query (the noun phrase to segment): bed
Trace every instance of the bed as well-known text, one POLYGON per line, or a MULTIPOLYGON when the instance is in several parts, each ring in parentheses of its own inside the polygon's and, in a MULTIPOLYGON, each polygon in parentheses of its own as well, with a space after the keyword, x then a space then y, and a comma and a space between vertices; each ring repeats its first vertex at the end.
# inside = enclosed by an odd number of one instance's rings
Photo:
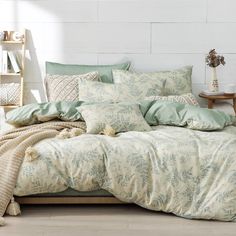
POLYGON ((49 102, 38 104, 30 104, 7 113, 7 123, 20 127, 12 130, 0 137, 0 193, 4 196, 0 198, 0 212, 3 216, 12 195, 19 204, 122 204, 134 203, 149 210, 170 212, 182 217, 192 219, 210 219, 226 221, 234 221, 236 216, 236 117, 219 111, 200 107, 193 95, 189 93, 191 89, 191 75, 192 67, 186 67, 172 72, 136 73, 123 70, 113 70, 113 83, 105 83, 99 80, 99 73, 95 72, 81 76, 49 75, 47 79, 47 88, 49 92, 49 102), (67 89, 62 90, 56 91, 60 86, 67 89))

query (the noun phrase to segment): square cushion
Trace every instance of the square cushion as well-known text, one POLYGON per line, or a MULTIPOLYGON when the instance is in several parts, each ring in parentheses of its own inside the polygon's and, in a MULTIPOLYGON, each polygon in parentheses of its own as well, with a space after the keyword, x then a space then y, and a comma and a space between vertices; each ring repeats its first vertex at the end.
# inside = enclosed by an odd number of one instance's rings
POLYGON ((97 134, 104 130, 107 125, 112 127, 116 133, 130 131, 151 131, 151 128, 145 120, 141 112, 138 104, 126 103, 117 103, 113 104, 105 103, 96 103, 98 104, 83 105, 78 109, 86 123, 87 129, 87 133, 97 134))
POLYGON ((20 99, 21 89, 20 84, 16 83, 7 83, 5 84, 0 84, 0 105, 4 106, 7 105, 19 105, 20 103, 20 99))

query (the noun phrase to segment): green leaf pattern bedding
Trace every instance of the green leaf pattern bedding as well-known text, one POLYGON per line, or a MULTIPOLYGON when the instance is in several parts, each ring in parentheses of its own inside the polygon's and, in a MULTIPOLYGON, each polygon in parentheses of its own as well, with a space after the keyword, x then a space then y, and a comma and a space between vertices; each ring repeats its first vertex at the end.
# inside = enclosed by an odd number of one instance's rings
POLYGON ((14 194, 20 196, 48 192, 55 192, 62 191, 70 187, 79 191, 88 191, 102 188, 110 192, 115 196, 123 201, 132 202, 151 210, 169 212, 186 218, 213 219, 228 221, 235 220, 236 215, 236 127, 231 126, 227 127, 222 131, 206 132, 192 130, 180 127, 156 126, 149 132, 132 132, 121 133, 115 138, 106 136, 86 134, 69 139, 62 140, 56 138, 43 140, 34 146, 40 157, 32 162, 24 161, 20 171, 14 194))

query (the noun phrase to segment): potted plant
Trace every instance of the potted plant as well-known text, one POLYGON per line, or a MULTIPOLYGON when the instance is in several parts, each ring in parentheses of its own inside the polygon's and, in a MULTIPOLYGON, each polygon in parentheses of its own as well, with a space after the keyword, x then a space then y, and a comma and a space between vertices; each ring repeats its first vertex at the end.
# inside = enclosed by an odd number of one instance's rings
POLYGON ((217 76, 216 71, 216 67, 217 67, 222 64, 223 65, 225 65, 225 61, 223 56, 218 55, 214 48, 213 50, 212 48, 206 57, 206 64, 210 67, 212 68, 212 73, 211 80, 209 84, 209 91, 212 92, 219 92, 219 88, 217 76))

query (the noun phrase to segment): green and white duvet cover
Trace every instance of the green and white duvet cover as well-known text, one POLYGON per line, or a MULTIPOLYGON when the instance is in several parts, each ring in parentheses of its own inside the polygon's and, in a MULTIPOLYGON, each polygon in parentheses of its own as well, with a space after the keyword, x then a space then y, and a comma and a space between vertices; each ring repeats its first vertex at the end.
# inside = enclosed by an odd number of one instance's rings
POLYGON ((169 212, 188 218, 213 219, 228 221, 236 219, 236 127, 228 126, 223 131, 205 132, 180 127, 156 126, 149 132, 131 132, 121 133, 114 137, 86 134, 76 137, 63 140, 55 138, 41 141, 35 147, 40 155, 38 159, 31 162, 24 161, 20 171, 16 187, 14 191, 15 195, 21 196, 40 193, 63 191, 69 187, 79 191, 87 191, 99 189, 105 189, 121 200, 127 202, 132 202, 151 210, 169 212))

